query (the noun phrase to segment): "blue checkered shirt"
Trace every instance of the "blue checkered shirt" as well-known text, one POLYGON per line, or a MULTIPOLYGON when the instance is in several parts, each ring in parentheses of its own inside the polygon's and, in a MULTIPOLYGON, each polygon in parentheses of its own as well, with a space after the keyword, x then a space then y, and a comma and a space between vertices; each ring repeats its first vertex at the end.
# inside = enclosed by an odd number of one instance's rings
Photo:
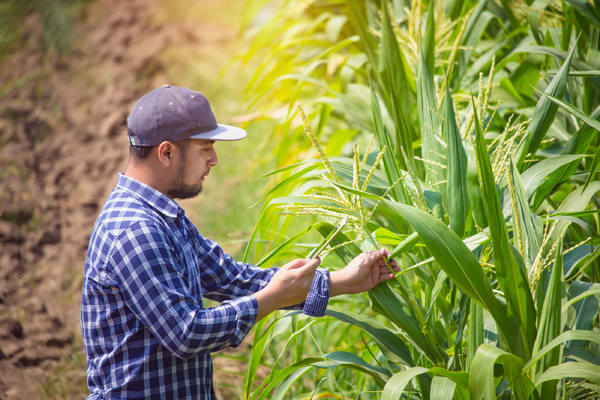
MULTIPOLYGON (((150 187, 120 174, 117 186, 109 197, 98 218, 91 236, 85 267, 81 313, 81 329, 87 356, 87 382, 92 394, 87 399, 216 399, 212 381, 212 362, 210 353, 228 347, 238 347, 251 328, 257 315, 257 301, 253 294, 267 285, 277 268, 265 269, 234 261, 217 243, 202 237, 177 203, 150 187), (222 303, 213 308, 203 308, 203 297, 222 303)), ((306 302, 293 307, 313 316, 324 315, 329 296, 327 269, 318 269, 306 302)))

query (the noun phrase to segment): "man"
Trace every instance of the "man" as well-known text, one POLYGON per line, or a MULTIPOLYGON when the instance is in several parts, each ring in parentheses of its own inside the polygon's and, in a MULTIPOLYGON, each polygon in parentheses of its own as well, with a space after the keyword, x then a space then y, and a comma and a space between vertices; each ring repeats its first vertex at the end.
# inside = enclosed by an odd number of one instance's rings
POLYGON ((238 347, 254 323, 280 308, 303 309, 307 315, 323 316, 329 296, 366 291, 392 276, 383 259, 385 251, 363 253, 340 271, 317 270, 320 260, 294 260, 280 268, 263 269, 235 261, 214 242, 201 236, 174 199, 194 198, 202 189, 202 184, 218 161, 214 146, 216 141, 240 140, 246 136, 246 132, 238 128, 217 124, 206 97, 193 90, 166 85, 142 97, 135 105, 128 119, 130 150, 130 159, 125 173, 119 175, 117 185, 104 206, 94 227, 86 260, 82 300, 81 324, 87 357, 87 377, 91 394, 87 399, 216 399, 212 384, 212 364, 210 353, 228 347, 238 347), (203 298, 219 301, 219 306, 207 309, 203 307, 203 298))

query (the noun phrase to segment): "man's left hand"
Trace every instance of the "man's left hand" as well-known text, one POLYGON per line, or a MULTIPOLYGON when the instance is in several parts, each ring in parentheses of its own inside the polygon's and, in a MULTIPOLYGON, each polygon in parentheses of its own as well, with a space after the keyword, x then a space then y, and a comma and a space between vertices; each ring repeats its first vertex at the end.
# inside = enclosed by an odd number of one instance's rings
MULTIPOLYGON (((344 268, 338 271, 332 271, 330 274, 330 284, 329 288, 331 297, 342 294, 352 294, 359 293, 370 290, 378 284, 394 277, 386 263, 384 257, 387 259, 390 254, 386 249, 381 249, 377 251, 371 251, 362 253, 354 259, 344 268)), ((400 270, 395 260, 388 260, 396 273, 400 270)))

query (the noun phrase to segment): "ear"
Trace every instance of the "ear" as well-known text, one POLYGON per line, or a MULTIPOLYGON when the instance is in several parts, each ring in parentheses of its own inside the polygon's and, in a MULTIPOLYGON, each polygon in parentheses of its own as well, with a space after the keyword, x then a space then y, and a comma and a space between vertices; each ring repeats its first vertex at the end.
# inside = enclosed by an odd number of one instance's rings
POLYGON ((177 149, 173 143, 169 141, 164 141, 158 146, 157 151, 158 160, 163 166, 168 167, 173 163, 173 158, 177 149))

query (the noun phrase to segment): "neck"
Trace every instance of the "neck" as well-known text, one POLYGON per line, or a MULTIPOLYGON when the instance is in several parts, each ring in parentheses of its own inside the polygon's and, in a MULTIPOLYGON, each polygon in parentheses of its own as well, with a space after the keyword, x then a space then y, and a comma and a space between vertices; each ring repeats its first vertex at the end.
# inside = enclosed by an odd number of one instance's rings
POLYGON ((140 162, 130 159, 126 170, 124 174, 126 176, 132 178, 157 190, 166 195, 168 189, 167 185, 169 180, 162 176, 161 172, 152 168, 144 162, 140 162))

